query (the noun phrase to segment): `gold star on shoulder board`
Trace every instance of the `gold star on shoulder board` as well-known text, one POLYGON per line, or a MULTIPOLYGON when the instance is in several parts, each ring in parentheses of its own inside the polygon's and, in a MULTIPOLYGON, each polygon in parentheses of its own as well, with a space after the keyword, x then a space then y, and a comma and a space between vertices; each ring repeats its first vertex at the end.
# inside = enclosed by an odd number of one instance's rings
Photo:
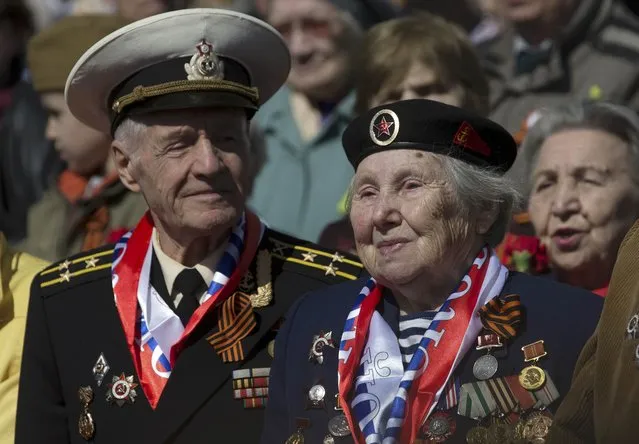
POLYGON ((85 264, 86 264, 85 268, 87 269, 90 268, 94 268, 99 261, 99 259, 94 257, 90 257, 92 258, 85 260, 85 264))
POLYGON ((313 262, 314 262, 315 257, 317 257, 317 255, 313 253, 309 252, 305 252, 307 253, 302 253, 303 259, 304 261, 313 262))
POLYGON ((339 254, 338 252, 335 252, 332 257, 332 261, 335 262, 342 262, 344 258, 344 256, 339 254))
POLYGON ((336 276, 336 272, 338 271, 338 268, 333 266, 333 264, 332 263, 327 266, 326 265, 326 270, 325 275, 329 275, 336 276))
POLYGON ((69 271, 67 269, 65 272, 60 274, 60 278, 64 281, 69 282, 71 277, 71 275, 69 271))

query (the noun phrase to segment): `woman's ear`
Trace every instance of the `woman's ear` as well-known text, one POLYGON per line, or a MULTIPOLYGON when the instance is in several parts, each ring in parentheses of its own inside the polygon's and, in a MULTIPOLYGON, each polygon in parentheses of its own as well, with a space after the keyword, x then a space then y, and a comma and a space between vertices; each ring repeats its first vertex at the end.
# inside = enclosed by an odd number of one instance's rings
POLYGON ((122 182, 128 189, 134 192, 140 192, 140 187, 132 172, 133 167, 130 153, 125 149, 124 144, 120 141, 114 140, 111 145, 111 150, 115 166, 122 182))

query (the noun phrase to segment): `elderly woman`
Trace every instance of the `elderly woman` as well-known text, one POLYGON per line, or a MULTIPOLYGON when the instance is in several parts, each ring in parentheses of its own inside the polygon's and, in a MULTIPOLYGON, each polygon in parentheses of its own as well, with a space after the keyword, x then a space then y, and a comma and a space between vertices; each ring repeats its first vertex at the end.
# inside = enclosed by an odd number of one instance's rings
POLYGON ((583 104, 543 110, 522 144, 523 162, 528 167, 529 215, 537 235, 548 251, 552 271, 557 280, 593 291, 601 296, 605 296, 619 247, 623 238, 639 215, 639 119, 631 109, 604 103, 583 104))
POLYGON ((517 193, 502 175, 514 161, 516 148, 512 137, 499 125, 464 110, 434 101, 415 99, 373 108, 353 121, 342 138, 346 153, 356 170, 350 200, 350 217, 354 228, 357 250, 371 277, 306 295, 293 307, 277 338, 269 388, 269 403, 262 443, 340 443, 507 442, 511 439, 542 440, 551 422, 551 410, 569 387, 572 370, 581 348, 594 329, 603 302, 590 292, 508 270, 500 263, 492 249, 502 238, 517 193))

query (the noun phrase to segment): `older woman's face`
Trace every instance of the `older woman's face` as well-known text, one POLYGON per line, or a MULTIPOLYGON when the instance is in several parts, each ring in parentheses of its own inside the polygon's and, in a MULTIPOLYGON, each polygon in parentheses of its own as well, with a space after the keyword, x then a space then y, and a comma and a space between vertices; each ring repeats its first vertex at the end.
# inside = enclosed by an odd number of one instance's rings
POLYGON ((558 132, 549 137, 541 147, 537 163, 532 174, 533 183, 529 205, 530 217, 537 234, 549 250, 553 265, 560 270, 590 273, 612 268, 619 246, 625 234, 639 213, 638 188, 631 179, 629 172, 630 163, 627 144, 614 135, 599 130, 575 129, 558 132))
POLYGON ((414 150, 390 150, 367 156, 359 165, 355 177, 352 203, 350 215, 358 253, 368 271, 383 284, 391 287, 409 284, 426 273, 436 278, 457 266, 474 247, 477 239, 474 226, 457 203, 454 185, 445 173, 439 156, 414 150))

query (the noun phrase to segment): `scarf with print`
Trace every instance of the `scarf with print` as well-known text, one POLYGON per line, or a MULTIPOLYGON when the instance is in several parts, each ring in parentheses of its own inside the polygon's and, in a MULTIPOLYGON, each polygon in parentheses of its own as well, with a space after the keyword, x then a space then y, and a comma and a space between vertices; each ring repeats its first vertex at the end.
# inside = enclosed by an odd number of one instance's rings
POLYGON ((112 268, 112 284, 116 305, 125 334, 127 342, 141 386, 151 406, 155 409, 177 358, 190 336, 202 320, 233 294, 255 255, 266 226, 251 212, 243 214, 230 236, 224 253, 217 266, 215 274, 199 307, 194 313, 186 326, 182 325, 180 318, 166 303, 150 283, 150 273, 153 248, 151 240, 154 224, 148 211, 134 230, 126 234, 116 243, 112 268))
POLYGON ((435 408, 456 367, 475 341, 482 327, 478 309, 500 294, 509 272, 500 262, 493 250, 486 246, 479 253, 458 287, 441 306, 423 337, 409 364, 404 368, 397 338, 389 326, 376 309, 382 297, 383 289, 372 277, 361 291, 346 320, 340 344, 338 368, 339 397, 349 424, 356 442, 364 444, 381 443, 385 444, 414 442, 418 436, 419 429, 435 408))

